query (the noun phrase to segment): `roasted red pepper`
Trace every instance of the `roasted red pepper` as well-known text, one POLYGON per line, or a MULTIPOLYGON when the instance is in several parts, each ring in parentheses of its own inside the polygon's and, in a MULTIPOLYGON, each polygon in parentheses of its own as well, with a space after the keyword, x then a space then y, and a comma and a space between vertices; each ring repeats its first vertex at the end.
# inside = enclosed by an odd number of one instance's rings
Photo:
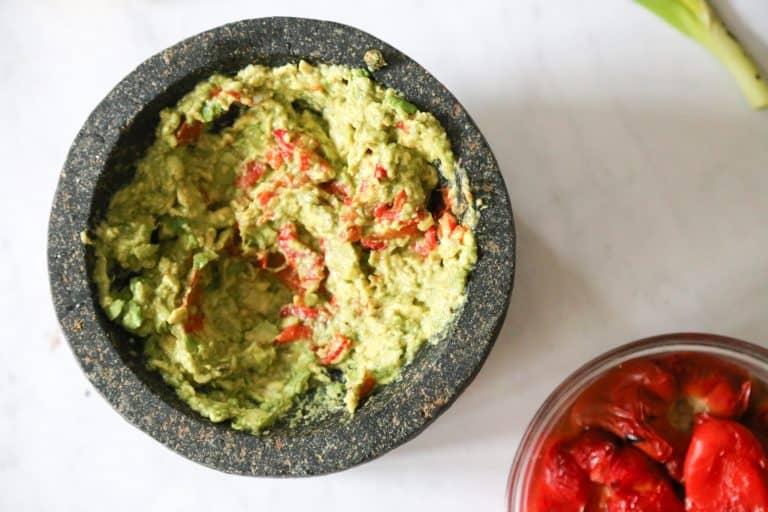
POLYGON ((568 452, 564 448, 561 443, 554 443, 544 449, 544 455, 537 472, 537 476, 533 479, 528 504, 528 512, 584 512, 591 501, 591 485, 587 472, 582 469, 568 452))
POLYGON ((590 506, 584 510, 593 511, 683 512, 683 502, 678 498, 671 482, 656 463, 635 447, 626 444, 604 431, 591 429, 586 431, 563 446, 576 463, 588 476, 593 485, 590 506))
POLYGON ((338 181, 331 181, 320 185, 320 188, 327 193, 336 197, 342 201, 345 205, 350 206, 352 202, 349 192, 346 186, 338 181))
POLYGON ((588 389, 577 401, 571 412, 575 423, 583 427, 596 426, 603 428, 631 442, 655 460, 667 464, 672 476, 682 478, 682 464, 690 438, 693 414, 701 412, 731 418, 743 413, 748 403, 751 384, 746 374, 727 364, 708 356, 686 354, 661 358, 632 360, 609 372, 588 389))
POLYGON ((374 208, 374 216, 379 220, 391 222, 398 220, 401 211, 407 199, 407 194, 405 190, 401 190, 393 199, 390 204, 380 204, 374 208))
POLYGON ((386 169, 378 163, 375 167, 374 172, 374 177, 380 182, 388 178, 388 173, 386 169))
POLYGON ((438 245, 437 234, 437 229, 432 225, 424 234, 424 238, 414 243, 413 246, 414 251, 424 257, 428 256, 438 245))
POLYGON ((284 159, 282 153, 277 148, 273 147, 267 150, 265 154, 265 161, 272 169, 276 170, 280 168, 284 163, 284 159))
POLYGON ((263 163, 255 161, 249 161, 246 165, 245 172, 236 179, 236 186, 245 191, 254 186, 266 171, 263 163))
POLYGON ((768 510, 768 460, 760 443, 751 431, 735 421, 715 419, 706 415, 697 416, 692 439, 685 461, 684 478, 688 512, 755 512, 768 510))
POLYGON ((535 466, 527 512, 543 512, 582 503, 581 512, 637 511, 648 512, 749 512, 768 510, 768 460, 760 437, 768 432, 768 386, 753 381, 748 372, 722 359, 703 354, 678 353, 669 355, 630 360, 606 372, 581 393, 558 425, 549 444, 557 447, 558 452, 544 450, 541 461, 535 466), (560 505, 563 490, 554 483, 547 484, 547 477, 558 470, 557 464, 561 464, 565 482, 580 478, 573 467, 574 463, 590 482, 590 494, 587 500, 572 497, 560 505), (683 481, 686 507, 681 499, 682 487, 674 480, 683 481))
POLYGON ((347 350, 351 348, 352 342, 348 337, 337 333, 334 337, 332 343, 324 357, 320 360, 322 364, 327 365, 336 363, 347 350))
POLYGON ((388 244, 385 240, 383 240, 371 237, 366 237, 359 239, 362 246, 374 251, 382 250, 386 248, 388 244))
POLYGON ((202 133, 203 127, 203 123, 199 121, 195 120, 191 122, 184 121, 177 130, 176 135, 177 142, 179 146, 182 146, 196 143, 202 133))
POLYGON ((371 373, 367 373, 360 386, 358 390, 358 395, 361 400, 371 394, 377 383, 375 378, 371 373))
POLYGON ((201 330, 204 325, 204 314, 202 310, 202 295, 203 289, 201 273, 200 269, 195 269, 190 278, 186 292, 182 301, 182 306, 187 309, 187 316, 186 320, 183 324, 183 328, 186 333, 193 333, 201 330))
POLYGON ((308 247, 299 240, 295 225, 291 223, 286 223, 280 229, 278 233, 278 246, 285 257, 289 266, 294 270, 301 288, 305 291, 316 291, 325 277, 324 257, 308 247))
POLYGON ((275 343, 279 344, 286 343, 300 339, 311 339, 313 334, 312 328, 302 325, 295 325, 284 328, 274 340, 275 343))
POLYGON ((274 137, 277 144, 277 148, 284 161, 285 160, 291 160, 296 147, 296 145, 290 141, 290 135, 288 131, 284 129, 275 129, 273 132, 274 137))

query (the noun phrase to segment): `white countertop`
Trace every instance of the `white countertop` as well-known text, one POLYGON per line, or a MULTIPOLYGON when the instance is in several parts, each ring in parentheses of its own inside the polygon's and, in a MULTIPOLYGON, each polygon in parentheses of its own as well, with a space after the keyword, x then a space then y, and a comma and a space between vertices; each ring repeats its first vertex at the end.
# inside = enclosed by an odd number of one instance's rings
MULTIPOLYGON (((714 331, 768 344, 768 114, 749 111, 735 84, 709 54, 627 0, 499 0, 495 2, 383 2, 379 8, 367 3, 147 0, 101 2, 96 0, 0 1, 0 154, 2 158, 0 207, 0 511, 328 510, 353 512, 502 510, 508 469, 523 429, 540 403, 565 374, 598 353, 626 341, 666 331, 691 330, 714 331), (224 475, 187 461, 124 422, 89 385, 60 335, 50 302, 45 264, 46 223, 57 177, 70 143, 91 109, 121 77, 150 55, 193 33, 233 20, 271 15, 290 15, 338 20, 361 28, 393 44, 429 69, 465 105, 493 147, 508 185, 519 233, 516 284, 506 325, 483 371, 456 404, 416 439, 373 462, 337 475, 301 480, 253 479, 224 475)), ((717 3, 764 67, 768 67, 768 4, 763 0, 722 0, 717 3)))

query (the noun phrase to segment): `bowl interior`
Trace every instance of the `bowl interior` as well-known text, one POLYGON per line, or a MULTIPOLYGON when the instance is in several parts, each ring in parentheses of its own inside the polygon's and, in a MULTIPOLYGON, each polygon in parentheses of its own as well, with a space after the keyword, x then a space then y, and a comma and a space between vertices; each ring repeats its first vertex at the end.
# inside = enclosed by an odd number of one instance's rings
MULTIPOLYGON (((284 55, 270 55, 264 60, 255 62, 244 57, 234 58, 195 70, 174 84, 143 106, 131 123, 122 130, 105 163, 103 172, 99 174, 88 220, 89 229, 95 228, 103 219, 111 199, 115 192, 133 179, 137 162, 156 139, 155 129, 160 119, 159 114, 162 109, 172 106, 199 82, 214 73, 233 74, 249 64, 253 63, 271 66, 278 66, 288 63, 295 63, 297 59, 284 55)), ((114 322, 110 321, 98 305, 98 293, 95 285, 91 282, 91 296, 100 327, 106 332, 113 347, 123 361, 147 387, 150 391, 182 413, 200 417, 201 421, 207 421, 176 396, 172 388, 163 381, 159 373, 148 369, 142 360, 143 340, 131 334, 114 322)), ((268 431, 284 431, 289 434, 297 428, 304 429, 329 427, 347 416, 341 411, 335 411, 306 420, 291 423, 279 422, 268 431)), ((364 416, 377 407, 386 407, 389 395, 404 391, 397 382, 378 390, 374 399, 367 400, 355 415, 364 416)), ((421 367, 441 358, 447 344, 439 343, 425 343, 408 369, 421 367)), ((86 268, 89 276, 93 274, 94 257, 92 247, 86 247, 86 268)), ((410 379, 407 371, 402 371, 400 382, 410 379)), ((450 325, 442 337, 450 335, 450 325)), ((218 424, 226 427, 228 422, 218 424)))

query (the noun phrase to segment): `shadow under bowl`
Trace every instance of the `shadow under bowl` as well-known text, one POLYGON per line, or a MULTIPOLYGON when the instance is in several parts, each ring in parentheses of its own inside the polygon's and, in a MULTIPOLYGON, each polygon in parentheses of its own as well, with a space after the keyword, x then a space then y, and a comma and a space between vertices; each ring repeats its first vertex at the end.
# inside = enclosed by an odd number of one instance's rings
POLYGON ((375 458, 416 436, 453 402, 479 371, 497 336, 506 313, 514 275, 515 238, 512 211, 498 164, 482 134, 452 94, 423 68, 393 47, 359 30, 336 23, 298 18, 264 18, 236 22, 193 36, 153 56, 122 80, 93 111, 74 141, 62 170, 51 213, 48 235, 49 275, 55 309, 64 333, 89 381, 125 419, 169 448, 194 461, 228 473, 257 476, 309 476, 339 471, 375 458), (174 104, 198 82, 215 72, 232 73, 251 63, 273 66, 304 59, 313 62, 363 67, 362 56, 369 49, 380 49, 389 65, 373 75, 378 82, 398 90, 422 110, 433 113, 446 129, 459 164, 467 171, 474 196, 484 204, 476 230, 479 258, 467 286, 468 300, 456 321, 437 344, 426 344, 396 382, 383 387, 367 400, 350 420, 337 413, 293 428, 282 424, 259 436, 236 431, 226 423, 214 423, 192 411, 158 375, 144 366, 141 341, 107 319, 98 305, 98 296, 91 281, 93 252, 80 242, 80 233, 99 224, 114 192, 132 179, 135 163, 152 143, 161 110, 174 104))

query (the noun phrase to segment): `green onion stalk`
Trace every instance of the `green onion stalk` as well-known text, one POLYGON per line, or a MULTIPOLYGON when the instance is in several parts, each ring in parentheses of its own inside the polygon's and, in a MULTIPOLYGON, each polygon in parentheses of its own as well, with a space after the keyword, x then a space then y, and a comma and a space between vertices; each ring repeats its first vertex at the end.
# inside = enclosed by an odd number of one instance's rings
POLYGON ((711 52, 726 68, 736 80, 752 108, 761 109, 768 107, 768 83, 763 77, 756 63, 728 29, 707 0, 635 0, 686 35, 697 41, 711 52))

